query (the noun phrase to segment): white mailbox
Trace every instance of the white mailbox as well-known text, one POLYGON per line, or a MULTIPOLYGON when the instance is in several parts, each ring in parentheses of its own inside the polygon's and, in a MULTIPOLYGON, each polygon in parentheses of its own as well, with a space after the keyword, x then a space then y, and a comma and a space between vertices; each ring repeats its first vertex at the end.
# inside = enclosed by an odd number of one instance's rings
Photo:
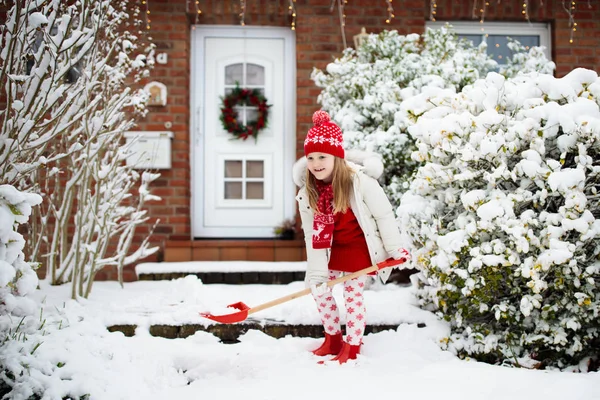
POLYGON ((129 131, 124 133, 129 149, 129 154, 127 158, 127 165, 139 169, 166 169, 171 168, 171 141, 173 137, 173 132, 169 131, 129 131))

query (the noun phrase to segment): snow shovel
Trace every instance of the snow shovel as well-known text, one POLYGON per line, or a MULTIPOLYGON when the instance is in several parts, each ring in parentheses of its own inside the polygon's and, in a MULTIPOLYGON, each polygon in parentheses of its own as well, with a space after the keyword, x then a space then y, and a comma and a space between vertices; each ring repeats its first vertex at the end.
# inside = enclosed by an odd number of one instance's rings
MULTIPOLYGON (((226 306, 240 311, 231 314, 223 315, 213 315, 209 313, 200 313, 201 316, 220 323, 229 324, 245 321, 248 316, 257 312, 292 300, 306 295, 311 292, 310 288, 305 289, 291 294, 251 308, 242 302, 234 303, 226 306)), ((331 287, 339 283, 386 268, 393 267, 405 262, 405 259, 396 260, 391 258, 379 263, 353 273, 327 282, 327 286, 331 287)))

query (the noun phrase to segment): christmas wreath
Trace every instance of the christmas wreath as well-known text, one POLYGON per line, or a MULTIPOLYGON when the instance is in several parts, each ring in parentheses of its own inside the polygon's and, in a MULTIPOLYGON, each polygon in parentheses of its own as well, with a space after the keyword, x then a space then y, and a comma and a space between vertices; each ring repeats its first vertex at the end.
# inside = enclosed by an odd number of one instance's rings
POLYGON ((229 95, 222 98, 221 114, 220 119, 225 130, 235 136, 235 139, 240 139, 245 140, 252 135, 256 140, 261 129, 265 128, 268 122, 269 104, 259 89, 243 89, 238 86, 236 86, 229 95), (235 107, 237 105, 244 105, 257 108, 258 112, 258 117, 253 121, 248 121, 245 125, 238 120, 238 113, 235 107))

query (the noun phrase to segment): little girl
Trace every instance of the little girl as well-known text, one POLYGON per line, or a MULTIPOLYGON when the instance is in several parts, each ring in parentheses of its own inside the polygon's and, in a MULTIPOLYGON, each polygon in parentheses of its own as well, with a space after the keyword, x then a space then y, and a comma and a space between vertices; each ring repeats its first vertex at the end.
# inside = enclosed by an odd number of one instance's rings
MULTIPOLYGON (((363 294, 367 277, 363 276, 343 282, 343 295, 347 312, 346 323, 346 337, 344 341, 341 331, 339 310, 330 289, 326 285, 327 281, 365 268, 391 257, 408 261, 410 257, 409 253, 401 247, 401 238, 391 205, 384 192, 376 180, 384 170, 381 160, 377 155, 363 153, 345 156, 341 130, 323 110, 313 113, 313 127, 309 130, 304 143, 305 156, 294 164, 294 180, 300 188, 297 197, 305 237, 308 263, 305 282, 311 289, 325 330, 325 341, 313 353, 318 356, 335 355, 332 361, 343 363, 350 359, 355 359, 359 352, 366 324, 366 311, 363 294)), ((390 269, 383 269, 378 274, 384 283, 389 276, 390 269)))

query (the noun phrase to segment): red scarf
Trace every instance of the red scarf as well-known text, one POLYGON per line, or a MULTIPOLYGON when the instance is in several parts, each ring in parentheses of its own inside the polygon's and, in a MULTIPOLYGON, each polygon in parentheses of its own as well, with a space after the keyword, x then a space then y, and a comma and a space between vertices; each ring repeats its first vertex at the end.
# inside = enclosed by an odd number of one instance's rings
POLYGON ((319 197, 317 203, 318 211, 314 214, 313 229, 313 235, 312 240, 314 249, 321 249, 330 248, 332 241, 334 228, 333 205, 333 189, 331 183, 326 183, 316 180, 319 197))

